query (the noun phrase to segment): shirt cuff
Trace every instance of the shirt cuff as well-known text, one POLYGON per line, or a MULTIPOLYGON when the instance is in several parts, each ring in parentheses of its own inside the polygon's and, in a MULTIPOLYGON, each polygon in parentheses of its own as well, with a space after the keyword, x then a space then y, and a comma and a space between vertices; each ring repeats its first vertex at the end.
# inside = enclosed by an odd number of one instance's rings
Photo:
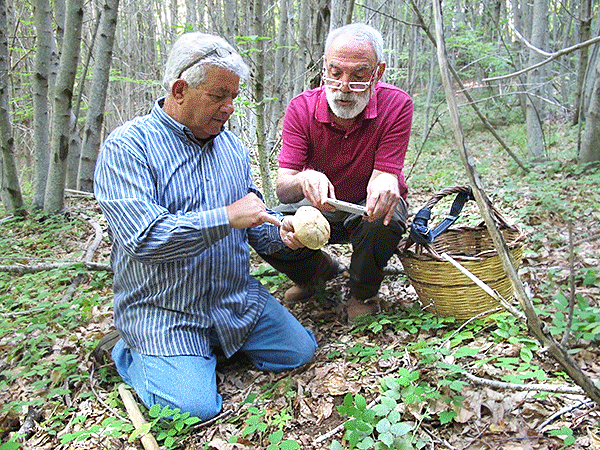
POLYGON ((231 230, 229 219, 226 207, 223 207, 206 211, 202 211, 198 213, 199 228, 204 236, 204 240, 207 246, 209 246, 219 241, 229 234, 231 230))

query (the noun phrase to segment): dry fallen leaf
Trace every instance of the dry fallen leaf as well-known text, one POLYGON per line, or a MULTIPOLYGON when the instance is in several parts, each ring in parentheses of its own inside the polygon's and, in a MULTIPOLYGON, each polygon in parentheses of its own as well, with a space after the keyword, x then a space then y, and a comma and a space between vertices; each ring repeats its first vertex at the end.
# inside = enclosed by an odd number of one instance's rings
POLYGON ((596 432, 590 427, 589 426, 587 430, 590 443, 592 450, 600 450, 600 438, 596 432))

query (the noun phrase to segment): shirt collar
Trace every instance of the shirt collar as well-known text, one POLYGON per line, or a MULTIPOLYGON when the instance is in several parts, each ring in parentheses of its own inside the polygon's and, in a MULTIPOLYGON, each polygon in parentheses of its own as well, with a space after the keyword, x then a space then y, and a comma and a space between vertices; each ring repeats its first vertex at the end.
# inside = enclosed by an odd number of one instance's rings
MULTIPOLYGON (((321 85, 320 90, 320 94, 317 103, 315 116, 316 120, 322 123, 334 123, 329 109, 326 96, 325 87, 321 85)), ((374 90, 368 103, 364 110, 355 118, 360 121, 367 119, 372 119, 377 117, 377 93, 379 82, 374 85, 374 90)))
POLYGON ((173 131, 175 135, 184 141, 192 141, 199 145, 205 145, 213 140, 217 136, 212 136, 206 140, 201 141, 196 138, 190 128, 182 124, 171 117, 162 109, 166 97, 162 97, 157 99, 152 110, 151 115, 173 131))

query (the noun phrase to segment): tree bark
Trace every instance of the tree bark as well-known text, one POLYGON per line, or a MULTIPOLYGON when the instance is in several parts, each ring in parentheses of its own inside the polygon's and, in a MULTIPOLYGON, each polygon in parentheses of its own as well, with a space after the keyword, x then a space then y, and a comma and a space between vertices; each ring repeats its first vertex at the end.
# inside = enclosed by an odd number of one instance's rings
POLYGON ((26 211, 23 207, 23 202, 19 183, 14 155, 14 137, 12 132, 10 116, 9 95, 9 68, 8 33, 7 5, 5 0, 0 0, 0 149, 0 198, 4 204, 6 209, 10 214, 25 215, 26 211))
POLYGON ((308 85, 309 76, 308 63, 310 59, 309 42, 310 19, 309 10, 309 4, 308 0, 301 0, 299 7, 300 8, 297 29, 299 47, 298 51, 299 55, 297 62, 298 69, 297 72, 302 74, 302 76, 297 76, 294 88, 294 95, 297 95, 304 91, 308 85))
POLYGON ((66 168, 69 146, 69 137, 71 114, 71 103, 73 95, 73 89, 79 57, 83 14, 83 0, 68 0, 66 11, 66 27, 60 59, 59 70, 55 88, 51 141, 51 154, 49 170, 45 193, 44 206, 44 212, 55 213, 61 211, 64 207, 64 194, 66 174, 66 168))
MULTIPOLYGON (((585 120, 585 116, 583 114, 583 106, 582 102, 583 98, 583 89, 586 72, 588 65, 589 48, 587 46, 578 51, 579 55, 577 70, 576 89, 573 103, 575 108, 573 116, 573 125, 577 125, 580 120, 585 120)), ((580 0, 581 7, 579 20, 580 24, 579 29, 579 42, 584 42, 590 38, 591 30, 591 22, 592 18, 591 11, 591 0, 580 0)))
POLYGON ((11 128, 9 105, 9 64, 8 41, 7 32, 8 28, 6 12, 7 8, 6 0, 0 0, 0 125, 1 167, 0 197, 9 213, 15 215, 25 215, 26 211, 23 206, 23 201, 19 183, 14 155, 14 141, 11 128))
POLYGON ((266 147, 265 118, 265 107, 264 103, 265 97, 265 54, 261 31, 263 27, 262 19, 263 15, 262 0, 253 0, 253 6, 252 27, 253 33, 258 38, 254 44, 256 50, 253 55, 254 63, 254 71, 252 79, 256 117, 256 147, 262 183, 262 192, 267 206, 271 207, 275 206, 276 199, 270 173, 270 158, 266 147))
POLYGON ((44 197, 48 173, 50 140, 49 139, 49 90, 50 62, 57 57, 53 53, 53 44, 54 39, 51 20, 52 14, 49 0, 37 0, 34 6, 34 18, 37 37, 36 44, 36 51, 34 64, 33 89, 33 112, 34 120, 33 124, 34 140, 34 171, 33 194, 32 202, 35 207, 42 208, 44 203, 44 197))
POLYGON ((596 78, 585 125, 581 143, 581 148, 578 157, 579 163, 586 163, 594 161, 600 161, 600 147, 597 142, 600 142, 600 64, 596 69, 596 78))
POLYGON ((106 0, 101 14, 99 33, 94 56, 95 66, 91 84, 90 103, 87 113, 84 127, 83 142, 79 164, 77 189, 88 192, 93 192, 93 175, 96 161, 101 142, 104 113, 112 56, 118 12, 119 0, 106 0))
MULTIPOLYGON (((527 144, 530 157, 537 161, 541 161, 545 159, 545 151, 544 138, 542 126, 544 114, 544 110, 543 105, 540 99, 543 95, 543 91, 542 86, 544 82, 541 67, 528 72, 527 82, 529 95, 527 94, 526 107, 527 144)), ((534 7, 532 19, 532 23, 531 44, 541 49, 545 39, 545 33, 547 26, 547 19, 548 9, 547 0, 534 0, 534 7)), ((541 55, 533 49, 529 49, 529 65, 532 66, 542 60, 541 55)))
POLYGON ((330 18, 329 29, 330 31, 344 25, 346 17, 346 0, 330 0, 330 10, 331 14, 330 18))

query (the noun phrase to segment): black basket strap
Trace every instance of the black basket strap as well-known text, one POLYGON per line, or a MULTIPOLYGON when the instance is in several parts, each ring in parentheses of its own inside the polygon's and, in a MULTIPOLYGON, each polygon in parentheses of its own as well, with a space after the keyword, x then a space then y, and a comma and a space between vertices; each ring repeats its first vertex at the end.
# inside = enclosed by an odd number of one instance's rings
POLYGON ((458 193, 451 207, 449 215, 436 227, 432 230, 427 224, 431 216, 431 211, 430 207, 424 207, 416 214, 411 225, 409 236, 416 244, 425 244, 434 242, 435 238, 453 224, 459 216, 466 202, 474 199, 470 185, 467 191, 458 193))

